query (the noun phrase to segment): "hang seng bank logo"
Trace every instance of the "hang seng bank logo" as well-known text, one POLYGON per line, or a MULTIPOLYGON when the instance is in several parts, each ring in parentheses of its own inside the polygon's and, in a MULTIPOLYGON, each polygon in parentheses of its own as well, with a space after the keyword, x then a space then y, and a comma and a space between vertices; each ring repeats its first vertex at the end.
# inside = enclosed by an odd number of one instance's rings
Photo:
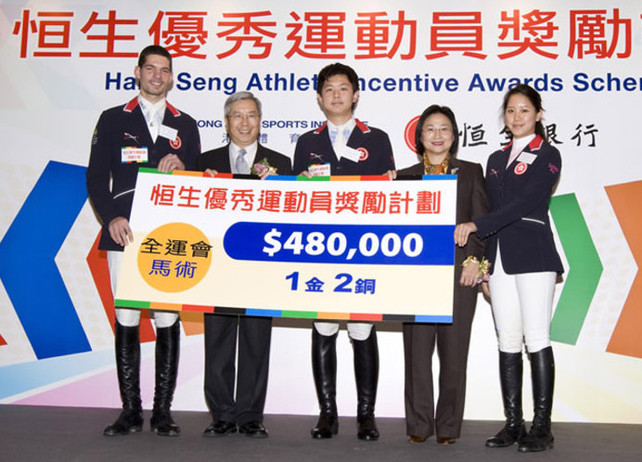
POLYGON ((415 142, 415 133, 418 121, 420 118, 420 116, 416 116, 409 121, 406 126, 404 132, 404 139, 406 144, 411 151, 417 153, 415 142))

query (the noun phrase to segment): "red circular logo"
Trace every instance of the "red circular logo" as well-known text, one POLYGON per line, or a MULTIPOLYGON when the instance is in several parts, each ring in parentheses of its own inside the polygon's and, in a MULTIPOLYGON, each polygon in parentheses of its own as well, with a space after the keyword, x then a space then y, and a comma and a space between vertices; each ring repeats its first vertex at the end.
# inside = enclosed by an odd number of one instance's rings
POLYGON ((362 162, 368 159, 369 155, 369 153, 366 148, 360 147, 356 149, 358 150, 356 151, 360 152, 359 162, 362 162))
POLYGON ((514 173, 517 175, 521 175, 527 171, 528 165, 524 162, 520 162, 514 169, 514 173))
POLYGON ((405 128, 404 133, 404 139, 406 144, 409 148, 413 152, 417 153, 415 142, 415 134, 417 123, 421 116, 416 116, 409 121, 405 128))
POLYGON ((175 140, 170 140, 170 145, 173 149, 178 150, 182 146, 182 142, 180 137, 179 137, 177 133, 175 140))

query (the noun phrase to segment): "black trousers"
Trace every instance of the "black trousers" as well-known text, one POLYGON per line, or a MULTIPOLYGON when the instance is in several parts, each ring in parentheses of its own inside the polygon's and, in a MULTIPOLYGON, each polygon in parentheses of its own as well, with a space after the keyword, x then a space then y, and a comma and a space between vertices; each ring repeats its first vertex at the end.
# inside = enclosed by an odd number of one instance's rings
POLYGON ((241 424, 255 420, 262 421, 267 389, 272 318, 268 317, 204 314, 205 348, 205 379, 204 388, 206 403, 214 421, 219 420, 241 424), (238 365, 235 365, 238 339, 238 365), (234 393, 236 381, 236 396, 234 393))

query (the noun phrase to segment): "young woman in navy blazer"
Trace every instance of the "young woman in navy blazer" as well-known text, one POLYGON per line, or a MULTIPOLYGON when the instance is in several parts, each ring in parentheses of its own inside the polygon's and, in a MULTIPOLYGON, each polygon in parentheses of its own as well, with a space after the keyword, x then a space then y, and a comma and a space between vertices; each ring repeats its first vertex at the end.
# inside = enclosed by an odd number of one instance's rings
POLYGON ((564 271, 555 246, 548 213, 549 200, 561 170, 560 152, 548 143, 541 120, 543 112, 539 92, 526 85, 518 85, 507 92, 503 101, 504 122, 513 139, 508 146, 493 153, 488 160, 485 179, 492 212, 455 228, 455 243, 464 246, 471 232, 486 240, 486 258, 492 263, 489 287, 499 347, 500 365, 500 378, 506 423, 500 432, 486 441, 487 447, 506 447, 516 443, 520 452, 542 451, 553 447, 554 440, 551 430, 551 417, 554 377, 554 362, 550 339, 550 328, 554 288, 558 274, 564 271), (534 408, 533 423, 527 435, 522 415, 521 395, 523 366, 522 351, 523 342, 530 357, 534 408))

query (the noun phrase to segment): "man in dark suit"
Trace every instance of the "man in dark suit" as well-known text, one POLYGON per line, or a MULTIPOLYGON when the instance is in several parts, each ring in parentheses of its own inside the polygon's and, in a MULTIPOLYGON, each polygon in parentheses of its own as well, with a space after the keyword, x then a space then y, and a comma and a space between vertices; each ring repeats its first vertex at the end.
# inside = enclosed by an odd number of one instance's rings
MULTIPOLYGON (((205 314, 204 322, 205 334, 205 399, 213 419, 211 424, 203 431, 203 436, 224 436, 237 431, 250 437, 263 438, 269 436, 262 422, 267 387, 272 320, 268 317, 205 314), (236 379, 236 397, 234 396, 235 382, 235 361, 237 350, 237 331, 238 335, 238 373, 236 379)), ((225 125, 231 142, 226 146, 203 153, 197 159, 197 168, 212 175, 219 173, 230 173, 242 175, 255 175, 262 179, 272 174, 291 175, 291 163, 289 158, 258 143, 261 120, 261 103, 251 92, 237 92, 227 99, 224 106, 225 125)))
MULTIPOLYGON (((90 200, 102 224, 99 249, 107 251, 110 276, 114 293, 124 246, 134 241, 129 222, 135 186, 139 167, 157 168, 161 173, 176 170, 192 170, 200 150, 200 138, 195 120, 185 113, 180 112, 165 99, 173 84, 172 59, 168 51, 161 46, 151 45, 142 50, 134 73, 141 93, 126 104, 106 110, 101 114, 93 134, 90 159, 87 171, 87 188, 90 200)), ((139 333, 140 310, 116 307, 115 338, 117 371, 123 410, 117 420, 103 431, 106 436, 124 435, 141 430, 143 422, 139 380, 140 368, 140 354, 139 333)), ((153 317, 156 327, 156 382, 153 413, 150 424, 152 431, 162 436, 177 436, 181 430, 171 417, 170 410, 178 371, 180 331, 178 313, 169 311, 153 311, 153 317)))

